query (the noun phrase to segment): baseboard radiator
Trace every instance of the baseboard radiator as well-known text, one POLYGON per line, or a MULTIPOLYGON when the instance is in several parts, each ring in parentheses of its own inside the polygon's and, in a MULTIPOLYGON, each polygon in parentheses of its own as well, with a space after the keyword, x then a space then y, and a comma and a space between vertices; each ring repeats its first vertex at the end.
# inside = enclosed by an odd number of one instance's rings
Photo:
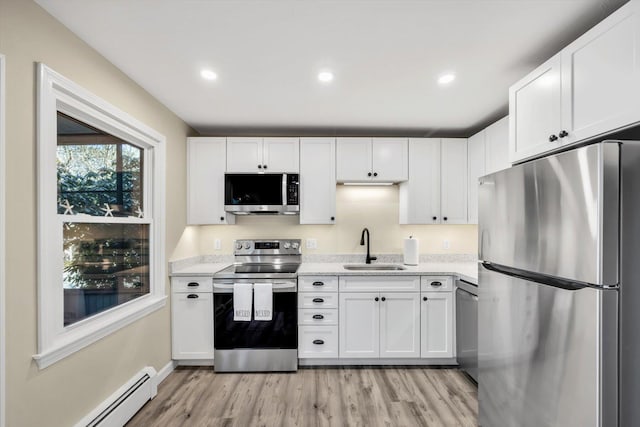
POLYGON ((146 367, 134 376, 75 426, 76 427, 122 427, 127 421, 131 419, 142 406, 157 394, 157 373, 153 367, 146 367))

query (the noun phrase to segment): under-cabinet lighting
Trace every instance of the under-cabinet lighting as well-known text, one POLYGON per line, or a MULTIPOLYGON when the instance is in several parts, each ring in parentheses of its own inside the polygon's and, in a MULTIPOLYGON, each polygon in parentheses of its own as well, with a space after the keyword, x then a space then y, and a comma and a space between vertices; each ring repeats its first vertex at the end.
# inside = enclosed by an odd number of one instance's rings
POLYGON ((342 185, 349 186, 390 186, 394 184, 393 182, 346 182, 342 185))

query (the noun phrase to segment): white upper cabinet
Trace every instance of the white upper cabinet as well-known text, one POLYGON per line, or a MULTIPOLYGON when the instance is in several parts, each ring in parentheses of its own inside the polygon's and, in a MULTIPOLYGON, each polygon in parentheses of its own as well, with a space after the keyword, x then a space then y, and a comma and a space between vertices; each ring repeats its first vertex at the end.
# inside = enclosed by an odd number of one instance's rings
POLYGON ((399 218, 400 224, 437 224, 441 222, 440 209, 441 163, 441 140, 437 138, 410 138, 409 143, 409 167, 410 173, 409 180, 400 184, 399 191, 399 218))
POLYGON ((335 170, 336 157, 335 138, 300 138, 300 224, 334 224, 336 212, 336 175, 335 170))
POLYGON ((442 224, 467 224, 467 139, 459 138, 443 138, 441 146, 441 208, 442 224))
POLYGON ((338 182, 396 182, 408 180, 408 140, 404 138, 385 138, 351 137, 349 138, 337 138, 337 155, 336 176, 338 182))
POLYGON ((603 21, 567 47, 562 51, 563 81, 563 127, 568 133, 563 142, 565 144, 583 140, 640 121, 640 1, 631 1, 603 21))
POLYGON ((541 66, 510 88, 510 162, 517 162, 540 155, 558 148, 617 130, 640 122, 640 1, 630 1, 541 66))
POLYGON ((509 156, 509 116, 506 116, 485 128, 485 170, 484 174, 490 174, 510 167, 509 156))
POLYGON ((263 167, 266 172, 280 172, 299 173, 299 138, 295 137, 265 137, 263 140, 263 167))
POLYGON ((395 182, 406 181, 408 178, 408 138, 372 138, 372 168, 374 179, 389 182, 395 182))
POLYGON ((510 123, 510 161, 515 162, 558 147, 560 143, 561 117, 562 106, 561 59, 557 54, 510 88, 509 95, 509 115, 512 119, 510 123))
POLYGON ((478 224, 478 179, 486 174, 485 155, 486 131, 482 130, 468 139, 468 222, 474 224, 478 224))
POLYGON ((235 224, 235 216, 224 211, 224 178, 226 159, 226 137, 198 137, 196 138, 188 138, 187 143, 187 223, 191 225, 204 224, 235 224))
POLYGON ((271 137, 267 138, 255 137, 227 137, 227 172, 238 173, 267 172, 280 173, 282 172, 299 173, 299 138, 295 137, 271 137))

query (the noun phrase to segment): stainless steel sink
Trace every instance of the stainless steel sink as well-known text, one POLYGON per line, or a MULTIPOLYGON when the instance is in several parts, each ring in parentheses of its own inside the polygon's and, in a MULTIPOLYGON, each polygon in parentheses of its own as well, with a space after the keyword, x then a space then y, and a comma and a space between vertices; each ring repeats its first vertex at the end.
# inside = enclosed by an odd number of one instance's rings
POLYGON ((342 266, 347 270, 362 271, 385 271, 402 270, 406 270, 406 267, 398 264, 346 264, 342 266))

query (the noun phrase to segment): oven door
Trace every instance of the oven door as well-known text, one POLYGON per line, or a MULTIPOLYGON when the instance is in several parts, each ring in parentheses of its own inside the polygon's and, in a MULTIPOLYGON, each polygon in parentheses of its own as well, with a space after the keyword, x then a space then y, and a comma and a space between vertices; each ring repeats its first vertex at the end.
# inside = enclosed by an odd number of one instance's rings
MULTIPOLYGON (((247 349, 297 349, 297 286, 295 281, 273 282, 273 316, 271 321, 234 321, 233 298, 233 283, 229 282, 221 283, 214 282, 214 311, 215 323, 214 346, 215 350, 247 349)), ((248 280, 244 283, 252 281, 248 280)))

